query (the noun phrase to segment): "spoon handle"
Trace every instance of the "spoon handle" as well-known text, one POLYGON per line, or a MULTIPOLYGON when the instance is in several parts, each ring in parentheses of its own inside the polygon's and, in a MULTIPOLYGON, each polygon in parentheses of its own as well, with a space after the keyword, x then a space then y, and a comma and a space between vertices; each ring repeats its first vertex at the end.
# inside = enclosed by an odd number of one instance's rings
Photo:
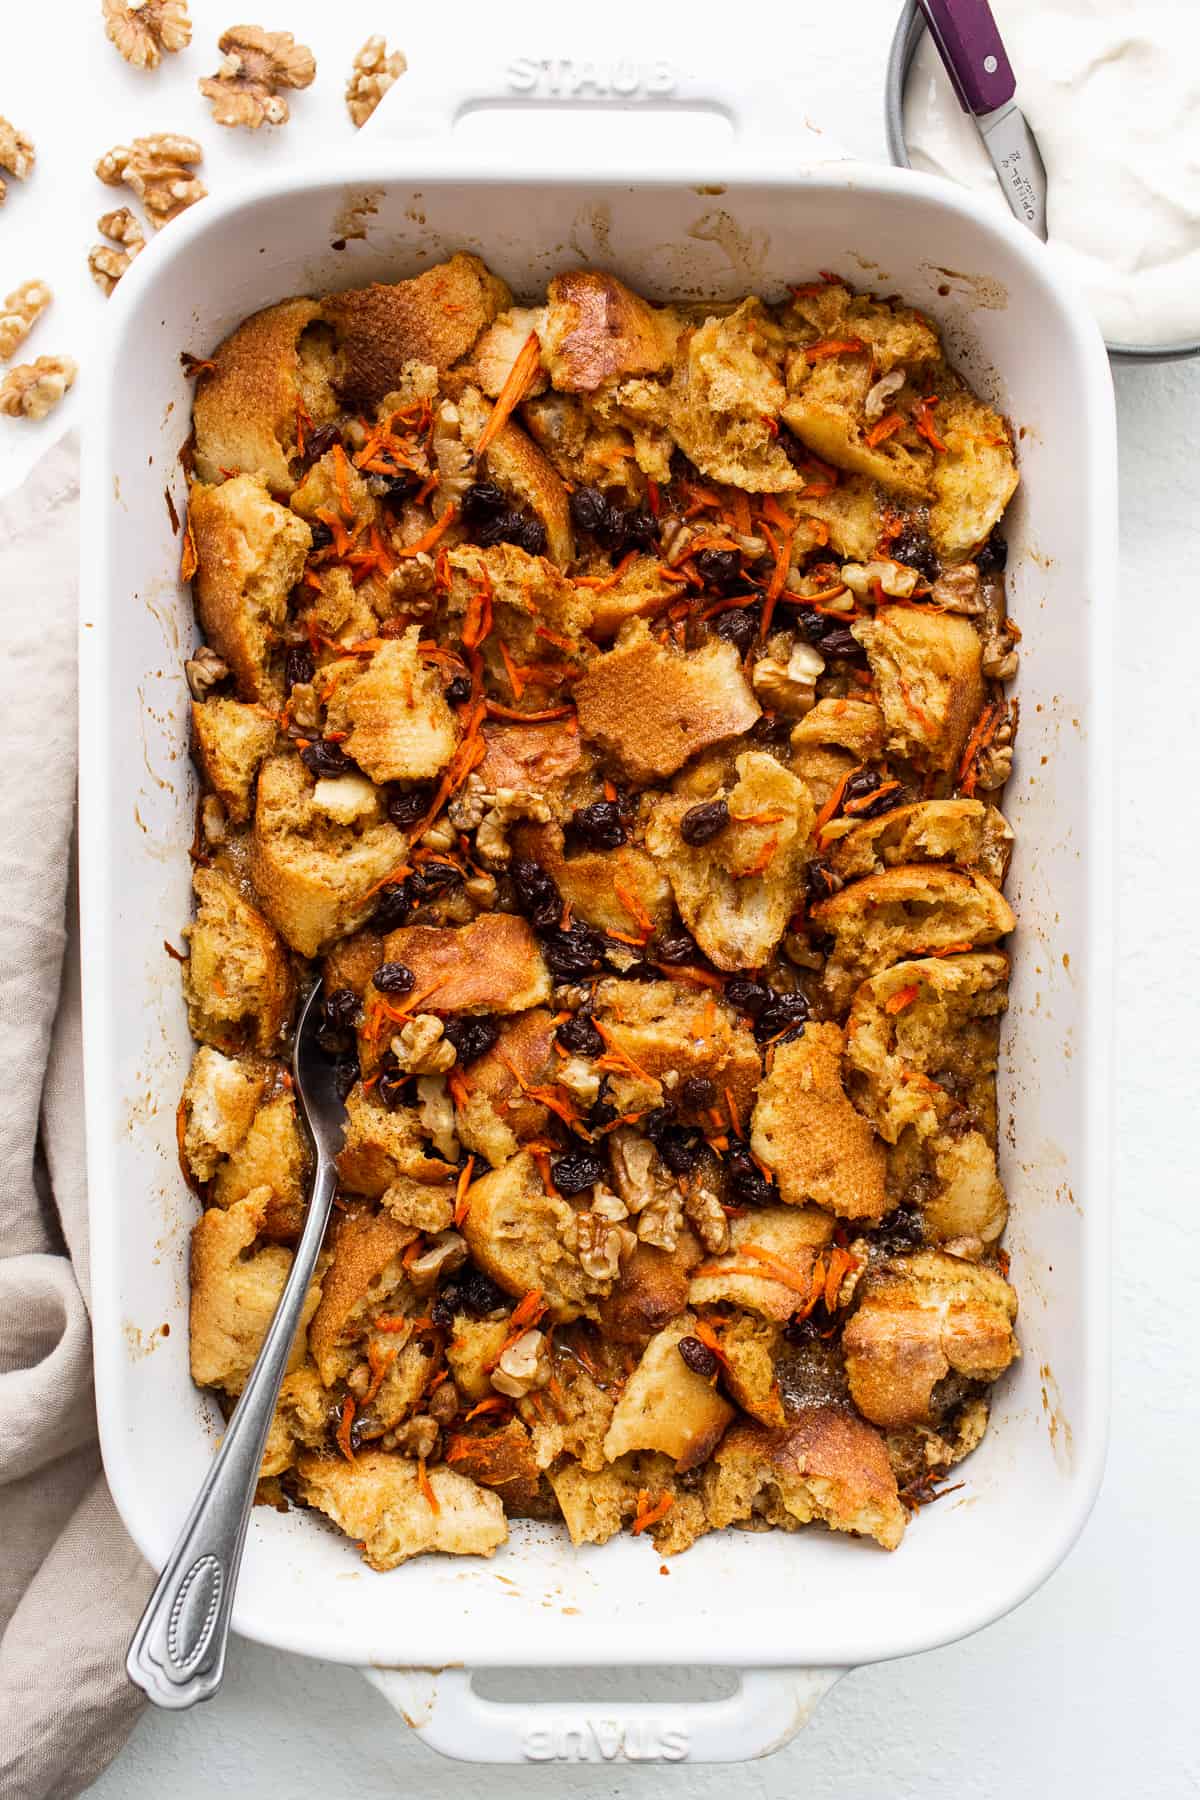
POLYGON ((276 1312, 212 1465, 131 1641, 125 1668, 131 1680, 159 1707, 180 1710, 212 1696, 222 1679, 233 1600, 258 1474, 278 1395, 324 1235, 337 1180, 333 1162, 320 1156, 302 1233, 276 1312))

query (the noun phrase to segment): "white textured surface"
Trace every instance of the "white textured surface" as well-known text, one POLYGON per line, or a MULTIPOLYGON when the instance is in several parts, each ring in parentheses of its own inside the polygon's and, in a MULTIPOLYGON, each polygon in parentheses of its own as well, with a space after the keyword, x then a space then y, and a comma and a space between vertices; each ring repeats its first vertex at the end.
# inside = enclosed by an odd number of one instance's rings
MULTIPOLYGON (((1194 595, 1200 551, 1194 449, 1200 412, 1200 365, 1117 372, 1122 458, 1122 558, 1128 631, 1118 646, 1123 939, 1118 998, 1116 1317, 1113 1444, 1106 1486, 1082 1541, 1059 1574, 1018 1613, 973 1640, 920 1658, 851 1674, 789 1751, 741 1770, 579 1768, 575 1771, 455 1769, 427 1752, 355 1673, 235 1643, 224 1690, 214 1703, 182 1717, 148 1714, 115 1767, 90 1791, 104 1800, 208 1800, 215 1791, 268 1797, 312 1791, 364 1800, 437 1791, 465 1800, 577 1790, 601 1795, 790 1796, 810 1782, 835 1800, 1068 1793, 1115 1800, 1142 1793, 1164 1800, 1200 1792, 1193 1695, 1197 1406, 1193 1327, 1200 1291, 1190 1247, 1197 1193, 1191 1033, 1184 1029, 1197 967, 1191 916, 1197 869, 1189 827, 1199 766, 1193 672, 1200 660, 1200 616, 1194 595)), ((261 16, 312 42, 322 66, 316 91, 298 98, 294 123, 269 141, 235 140, 206 124, 191 82, 215 64, 211 41, 233 14, 213 0, 192 0, 199 48, 153 77, 128 73, 99 34, 97 0, 73 0, 54 14, 33 6, 6 20, 0 110, 32 130, 41 155, 38 176, 25 193, 14 183, 0 225, 0 293, 34 273, 54 281, 60 299, 29 345, 29 355, 70 349, 83 363, 101 304, 81 266, 96 216, 110 201, 86 171, 97 154, 138 129, 193 129, 205 140, 212 186, 240 165, 285 157, 325 132, 349 133, 339 97, 343 70, 363 37, 395 16, 380 0, 297 0, 261 16), (39 79, 52 58, 57 80, 39 79)), ((861 154, 883 154, 879 100, 892 0, 858 0, 839 9, 793 8, 788 67, 804 71, 802 83, 780 82, 781 119, 805 108, 861 154)), ((29 429, 0 420, 0 488, 8 486, 57 427, 29 429)), ((609 43, 632 42, 619 23, 640 9, 609 0, 609 43)), ((714 60, 725 52, 728 12, 710 33, 714 60)), ((760 12, 753 29, 762 56, 776 51, 760 12)), ((551 40, 525 27, 513 49, 542 48, 551 40)), ((578 1693, 542 1676, 521 1692, 578 1693)), ((570 49, 569 18, 553 30, 551 48, 570 49)), ((415 49, 407 18, 391 28, 415 49)), ((628 1675, 610 1692, 633 1698, 628 1675)), ((695 31, 701 12, 677 8, 695 31)))

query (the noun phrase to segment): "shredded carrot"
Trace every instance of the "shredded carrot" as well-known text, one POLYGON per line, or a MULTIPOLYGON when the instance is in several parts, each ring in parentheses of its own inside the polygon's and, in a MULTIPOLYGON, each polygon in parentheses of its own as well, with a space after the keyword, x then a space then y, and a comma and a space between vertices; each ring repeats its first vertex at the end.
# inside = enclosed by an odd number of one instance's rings
POLYGON ((190 582, 195 575, 198 564, 198 558, 194 536, 189 516, 185 522, 181 549, 180 572, 180 580, 184 583, 190 582))
POLYGON ((842 809, 845 816, 854 817, 877 804, 880 799, 900 790, 901 785, 898 780, 889 780, 867 793, 845 802, 842 809))
POLYGON ((927 441, 936 452, 946 452, 948 447, 938 434, 932 422, 932 413, 939 403, 938 396, 925 396, 915 407, 913 413, 913 423, 919 435, 927 441))
POLYGON ((399 558, 411 558, 434 547, 453 523, 458 511, 457 504, 452 502, 440 517, 423 535, 413 542, 395 551, 399 558))
POLYGON ((732 872, 736 880, 761 876, 769 867, 778 845, 778 833, 771 835, 765 842, 754 859, 747 867, 732 872))
POLYGON ((637 1497, 637 1510, 631 1528, 632 1534, 637 1535, 662 1520, 674 1504, 674 1496, 664 1491, 659 1496, 658 1500, 652 1504, 649 1490, 639 1490, 637 1497))
POLYGON ((460 1173, 456 1186, 453 1222, 456 1229, 460 1229, 470 1210, 470 1204, 467 1198, 467 1194, 474 1166, 475 1158, 472 1152, 460 1173))
POLYGON ((966 745, 959 768, 959 782, 965 795, 970 796, 974 794, 978 778, 976 763, 979 755, 996 734, 1004 714, 1003 702, 994 702, 984 708, 976 722, 966 745))
POLYGON ((523 696, 528 680, 527 673, 516 665, 507 646, 501 637, 498 641, 499 652, 506 671, 515 700, 519 701, 523 696))
POLYGON ((623 908, 631 917, 647 938, 653 933, 654 925, 651 917, 637 895, 618 878, 613 878, 613 891, 621 903, 623 908))
POLYGON ((476 459, 481 458, 525 396, 540 368, 540 348, 536 332, 531 332, 514 361, 490 415, 475 446, 476 459))
POLYGON ((368 1406, 375 1398, 398 1354, 397 1348, 392 1347, 385 1351, 378 1350, 373 1340, 368 1339, 366 1355, 373 1375, 362 1401, 364 1407, 368 1406))
POLYGON ((339 1424, 335 1439, 338 1449, 347 1461, 353 1462, 355 1458, 351 1437, 351 1431, 356 1409, 355 1400, 348 1394, 342 1404, 339 1424))
POLYGON ((740 1138, 742 1134, 740 1118, 735 1099, 730 1088, 726 1086, 723 1091, 731 1129, 734 1136, 740 1138))
POLYGON ((815 822, 813 835, 819 842, 823 829, 833 819, 841 805, 848 782, 857 770, 849 770, 842 778, 818 814, 815 822))
POLYGON ((616 585, 638 554, 636 550, 631 550, 618 562, 607 577, 592 577, 582 576, 574 578, 574 586, 587 588, 596 593, 604 592, 616 585))
POLYGON ((809 360, 819 360, 845 354, 856 354, 866 350, 867 346, 861 339, 848 338, 846 339, 824 339, 802 347, 802 352, 809 360))
POLYGON ((505 706, 489 699, 486 703, 487 716, 524 723, 537 723, 554 721, 573 715, 575 710, 572 704, 568 703, 553 708, 531 711, 523 711, 505 706))
POLYGON ((906 422, 903 416, 898 412, 891 412, 883 416, 866 434, 865 441, 867 447, 874 448, 889 438, 902 428, 906 422))
POLYGON ((919 995, 920 989, 919 984, 910 984, 903 987, 890 996, 884 1004, 884 1011, 890 1015, 895 1015, 907 1008, 919 995))
MULTIPOLYGON (((727 1364, 728 1359, 724 1351, 720 1337, 707 1320, 697 1317, 693 1333, 723 1364, 727 1364)), ((696 1269, 695 1274, 703 1274, 703 1269, 696 1269)), ((720 1265, 711 1265, 716 1269, 720 1265)))
POLYGON ((656 962, 652 965, 668 978, 685 984, 711 988, 723 993, 725 984, 723 978, 715 973, 686 965, 670 965, 656 962))
POLYGON ((403 1331, 408 1332, 412 1325, 412 1321, 404 1315, 388 1315, 380 1314, 373 1322, 374 1328, 381 1331, 397 1333, 403 1331))
POLYGON ((421 1456, 418 1460, 418 1488, 432 1511, 436 1515, 440 1513, 440 1506, 428 1477, 425 1458, 421 1456))

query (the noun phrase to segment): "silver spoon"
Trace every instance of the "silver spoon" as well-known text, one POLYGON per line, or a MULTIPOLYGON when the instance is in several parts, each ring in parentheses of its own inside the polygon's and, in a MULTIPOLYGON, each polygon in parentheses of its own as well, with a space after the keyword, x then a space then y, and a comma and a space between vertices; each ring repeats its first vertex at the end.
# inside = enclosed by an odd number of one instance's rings
POLYGON ((132 1639, 126 1661, 128 1677, 160 1708, 183 1709, 214 1695, 222 1680, 232 1607, 248 1523, 263 1452, 305 1297, 320 1251, 337 1182, 334 1158, 341 1143, 346 1111, 335 1084, 335 1065, 315 1041, 322 1014, 322 987, 318 981, 304 1002, 294 1038, 293 1067, 297 1103, 315 1151, 315 1171, 304 1226, 276 1312, 217 1454, 132 1639))

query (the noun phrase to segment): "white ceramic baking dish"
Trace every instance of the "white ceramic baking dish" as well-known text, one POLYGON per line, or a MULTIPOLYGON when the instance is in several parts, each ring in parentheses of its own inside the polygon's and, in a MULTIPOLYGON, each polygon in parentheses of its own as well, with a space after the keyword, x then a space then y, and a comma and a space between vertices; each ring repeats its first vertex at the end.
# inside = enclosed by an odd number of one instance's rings
POLYGON ((962 1472, 965 1488, 916 1520, 897 1554, 826 1533, 710 1536, 668 1569, 644 1540, 575 1551, 558 1530, 522 1524, 491 1562, 428 1558, 381 1577, 365 1569, 352 1545, 309 1516, 259 1509, 251 1527, 234 1626, 260 1642, 363 1666, 438 1749, 478 1759, 750 1757, 787 1740, 821 1691, 849 1666, 933 1647, 980 1628, 1026 1597, 1057 1566, 1084 1522, 1101 1477, 1106 1417, 1111 925, 1109 652, 1116 566, 1114 425, 1109 372, 1098 332, 1025 232, 982 211, 965 192, 907 172, 841 162, 806 125, 799 146, 754 135, 781 95, 730 95, 667 64, 588 69, 496 60, 440 94, 412 70, 344 168, 292 172, 188 212, 120 284, 105 355, 92 357, 96 402, 87 439, 82 636, 81 864, 89 1166, 97 1390, 105 1465, 120 1513, 147 1558, 161 1567, 214 1448, 219 1415, 188 1379, 186 1246, 195 1206, 177 1171, 173 1112, 191 1052, 176 968, 163 950, 187 919, 194 795, 181 664, 194 630, 165 488, 182 516, 186 488, 177 460, 191 405, 179 352, 204 353, 249 312, 283 296, 410 274, 462 246, 479 252, 522 294, 536 294, 557 268, 592 260, 659 298, 770 292, 830 267, 884 292, 900 292, 940 321, 957 363, 1014 417, 1024 481, 1010 517, 1012 610, 1024 629, 1021 744, 1008 804, 1018 840, 1010 893, 1019 920, 1013 998, 1005 1029, 1000 1113, 1024 1357, 996 1392, 992 1432, 962 1472), (473 1693, 469 1669, 500 1665, 594 1668, 626 1664, 732 1665, 747 1673, 733 1698, 700 1705, 503 1707, 473 1693), (484 154, 452 129, 476 104, 545 101, 590 103, 580 149, 554 125, 555 167, 505 166, 495 130, 484 154), (721 116, 722 148, 636 168, 619 163, 629 133, 607 107, 614 94, 629 108, 686 104, 721 116))

